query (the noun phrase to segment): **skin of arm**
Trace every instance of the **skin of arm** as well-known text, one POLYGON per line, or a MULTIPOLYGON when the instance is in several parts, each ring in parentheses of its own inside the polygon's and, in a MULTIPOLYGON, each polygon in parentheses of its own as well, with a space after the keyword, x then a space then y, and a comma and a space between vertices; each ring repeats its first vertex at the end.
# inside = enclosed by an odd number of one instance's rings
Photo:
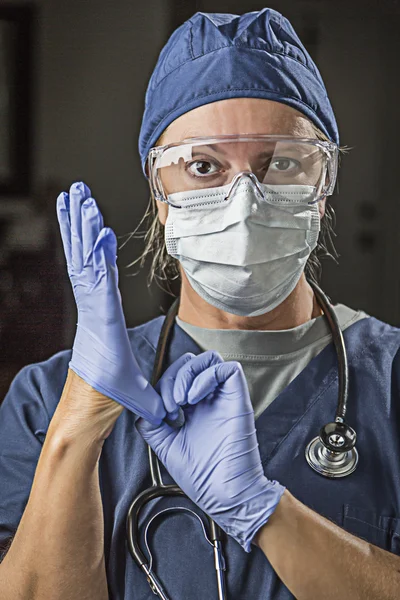
POLYGON ((400 557, 379 548, 347 532, 327 519, 307 507, 286 490, 270 520, 259 530, 254 541, 261 549, 279 577, 298 600, 338 600, 398 600, 400 592, 400 557))
POLYGON ((0 593, 2 600, 42 600, 46 598, 54 600, 109 600, 104 557, 103 512, 99 484, 98 463, 104 441, 111 431, 122 409, 120 405, 103 396, 93 389, 70 370, 66 382, 60 402, 50 424, 37 467, 29 499, 11 546, 0 566, 0 593))

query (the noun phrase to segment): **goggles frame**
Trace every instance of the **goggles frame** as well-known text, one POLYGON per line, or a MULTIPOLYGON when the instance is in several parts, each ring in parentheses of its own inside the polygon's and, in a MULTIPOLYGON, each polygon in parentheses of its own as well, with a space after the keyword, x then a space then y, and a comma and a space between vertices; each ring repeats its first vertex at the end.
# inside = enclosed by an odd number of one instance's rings
MULTIPOLYGON (((335 187, 337 177, 339 149, 337 145, 333 142, 320 140, 316 138, 312 138, 296 137, 288 135, 252 134, 235 134, 231 135, 209 136, 190 138, 185 138, 184 140, 166 145, 154 147, 150 149, 146 162, 149 177, 151 192, 156 200, 164 203, 171 204, 167 196, 164 191, 157 169, 157 164, 165 151, 172 148, 189 144, 198 144, 207 145, 235 141, 241 142, 262 141, 278 142, 284 140, 289 140, 294 143, 307 143, 315 146, 321 149, 327 158, 327 173, 329 177, 329 184, 323 186, 319 197, 309 204, 314 204, 326 197, 332 195, 335 187)), ((231 185, 234 185, 236 177, 233 177, 231 185)))

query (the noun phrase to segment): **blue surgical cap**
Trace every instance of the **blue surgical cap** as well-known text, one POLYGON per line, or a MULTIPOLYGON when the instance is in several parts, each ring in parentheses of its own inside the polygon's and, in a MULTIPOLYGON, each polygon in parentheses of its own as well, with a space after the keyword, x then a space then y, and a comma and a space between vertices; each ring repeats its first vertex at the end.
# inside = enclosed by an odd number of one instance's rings
POLYGON ((316 66, 288 20, 275 10, 266 8, 258 12, 251 12, 241 15, 198 12, 173 33, 161 52, 148 86, 145 98, 145 109, 139 139, 139 149, 143 171, 148 153, 168 125, 181 115, 202 105, 225 99, 242 97, 263 98, 283 103, 296 109, 307 117, 333 141, 339 144, 339 136, 335 117, 321 76, 316 66))

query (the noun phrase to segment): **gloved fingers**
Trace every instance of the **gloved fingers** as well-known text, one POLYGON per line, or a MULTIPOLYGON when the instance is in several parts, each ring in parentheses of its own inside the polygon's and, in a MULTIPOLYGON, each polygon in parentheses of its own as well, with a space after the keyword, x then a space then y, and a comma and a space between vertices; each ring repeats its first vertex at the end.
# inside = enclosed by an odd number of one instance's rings
POLYGON ((191 360, 195 355, 189 352, 183 355, 168 367, 160 379, 156 388, 159 392, 164 404, 166 410, 170 419, 174 420, 178 415, 178 410, 179 410, 174 398, 174 385, 177 374, 181 367, 191 360))
POLYGON ((214 397, 212 393, 224 384, 224 398, 230 398, 230 392, 232 398, 237 397, 242 399, 248 396, 248 389, 242 367, 239 362, 229 361, 213 365, 196 376, 188 393, 187 401, 191 405, 195 404, 204 399, 212 399, 218 397, 221 402, 221 395, 217 393, 214 397))
POLYGON ((90 264, 92 260, 94 246, 101 230, 104 226, 103 217, 94 199, 92 198, 88 198, 83 202, 81 207, 82 213, 81 217, 82 221, 82 232, 83 254, 83 266, 90 264))
POLYGON ((188 401, 188 393, 195 379, 198 375, 209 367, 223 362, 222 357, 215 351, 209 350, 194 357, 180 368, 176 376, 173 393, 175 401, 178 405, 185 405, 188 401))
POLYGON ((116 266, 117 256, 117 239, 115 234, 112 229, 107 227, 106 229, 107 233, 103 241, 103 246, 107 263, 110 266, 116 266))
POLYGON ((215 375, 215 371, 218 365, 212 365, 200 373, 195 377, 187 394, 187 400, 188 404, 193 405, 206 398, 211 396, 215 389, 219 387, 219 383, 215 375))
POLYGON ((163 463, 165 461, 165 457, 163 451, 166 445, 165 443, 168 438, 174 438, 179 432, 179 430, 173 428, 163 421, 160 425, 155 425, 143 418, 140 418, 135 421, 135 426, 144 440, 153 450, 163 463))
POLYGON ((67 193, 63 192, 57 197, 56 208, 57 215, 63 246, 64 252, 66 259, 68 271, 69 271, 71 263, 71 228, 70 224, 69 203, 69 198, 67 193))
POLYGON ((249 413, 253 413, 253 408, 250 397, 249 389, 242 365, 238 362, 234 361, 230 361, 217 366, 215 373, 216 378, 220 384, 224 391, 224 398, 230 403, 231 399, 239 397, 241 409, 249 413))
POLYGON ((186 421, 185 413, 183 411, 182 407, 179 407, 178 409, 167 415, 166 415, 165 420, 171 427, 178 428, 182 428, 186 421))
POLYGON ((115 283, 118 284, 118 272, 116 268, 116 262, 117 242, 115 234, 111 228, 105 227, 100 231, 93 248, 93 262, 95 274, 95 280, 97 280, 108 271, 114 273, 116 279, 115 283), (110 269, 110 267, 114 267, 114 269, 110 269))
POLYGON ((217 380, 219 384, 224 384, 230 379, 232 380, 232 384, 234 387, 238 379, 239 379, 245 383, 245 378, 242 366, 239 362, 235 361, 228 361, 218 366, 218 367, 215 371, 215 375, 217 380))
POLYGON ((78 182, 73 184, 70 188, 69 200, 70 206, 71 238, 71 247, 72 261, 71 261, 73 272, 77 274, 81 272, 83 267, 83 252, 82 229, 82 224, 81 205, 86 199, 91 197, 91 190, 82 182, 78 182))

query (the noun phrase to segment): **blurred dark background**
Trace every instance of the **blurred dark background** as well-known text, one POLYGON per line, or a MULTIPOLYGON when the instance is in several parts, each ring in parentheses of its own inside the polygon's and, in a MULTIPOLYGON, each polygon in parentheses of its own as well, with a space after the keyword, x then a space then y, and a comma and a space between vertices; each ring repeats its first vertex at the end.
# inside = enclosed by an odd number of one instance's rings
MULTIPOLYGON (((342 161, 339 177, 339 192, 332 198, 337 215, 337 248, 341 256, 339 267, 329 262, 324 263, 323 286, 334 302, 341 302, 396 325, 400 325, 399 145, 399 57, 400 6, 398 0, 270 0, 267 4, 242 0, 148 0, 142 3, 137 0, 40 0, 24 3, 0 2, 0 399, 4 395, 13 376, 23 365, 48 358, 52 353, 72 345, 76 319, 75 307, 66 272, 55 212, 55 197, 75 181, 84 180, 91 188, 108 223, 120 237, 135 229, 145 210, 149 197, 147 183, 141 172, 137 144, 146 86, 159 52, 173 30, 197 11, 241 13, 270 6, 289 18, 320 69, 337 117, 342 143, 353 149, 342 161)), ((147 290, 145 272, 133 277, 137 268, 125 268, 143 249, 140 240, 130 240, 119 253, 120 284, 127 324, 133 326, 164 312, 171 300, 155 286, 147 290)))

